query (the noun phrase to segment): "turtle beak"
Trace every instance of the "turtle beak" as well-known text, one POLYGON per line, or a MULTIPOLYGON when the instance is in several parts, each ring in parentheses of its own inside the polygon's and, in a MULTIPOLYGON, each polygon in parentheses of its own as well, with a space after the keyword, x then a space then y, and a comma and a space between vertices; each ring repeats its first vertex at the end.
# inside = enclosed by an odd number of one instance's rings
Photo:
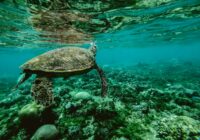
POLYGON ((90 44, 90 46, 96 46, 96 42, 92 41, 90 44))
POLYGON ((91 42, 90 44, 90 48, 89 49, 94 55, 95 56, 96 55, 97 45, 96 46, 95 42, 91 42))

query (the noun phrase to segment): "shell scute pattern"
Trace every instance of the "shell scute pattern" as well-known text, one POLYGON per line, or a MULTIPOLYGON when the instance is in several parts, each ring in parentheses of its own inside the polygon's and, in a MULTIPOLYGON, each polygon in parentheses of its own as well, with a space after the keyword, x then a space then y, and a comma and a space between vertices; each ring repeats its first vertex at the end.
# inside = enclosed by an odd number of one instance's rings
POLYGON ((40 55, 32 59, 20 67, 23 69, 33 70, 35 70, 47 72, 70 72, 79 71, 92 68, 93 67, 95 63, 95 59, 92 53, 87 50, 88 49, 73 47, 69 47, 67 48, 62 48, 47 52, 47 53, 40 55))

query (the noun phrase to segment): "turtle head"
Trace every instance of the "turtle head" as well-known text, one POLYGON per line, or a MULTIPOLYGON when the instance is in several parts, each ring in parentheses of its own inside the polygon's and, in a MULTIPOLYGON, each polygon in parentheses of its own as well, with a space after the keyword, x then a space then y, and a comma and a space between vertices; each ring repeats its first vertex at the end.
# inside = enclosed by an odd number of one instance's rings
POLYGON ((91 42, 90 44, 89 51, 92 52, 92 53, 95 57, 96 53, 97 47, 95 43, 96 42, 91 42))

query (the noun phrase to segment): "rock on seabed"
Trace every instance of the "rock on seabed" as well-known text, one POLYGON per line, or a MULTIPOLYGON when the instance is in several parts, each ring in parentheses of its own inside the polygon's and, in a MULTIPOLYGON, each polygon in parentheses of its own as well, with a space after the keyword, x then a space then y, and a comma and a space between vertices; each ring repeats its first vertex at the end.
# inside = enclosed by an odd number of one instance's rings
POLYGON ((37 129, 37 130, 33 136, 32 136, 31 140, 54 140, 58 139, 59 132, 55 126, 56 125, 49 124, 45 124, 47 125, 44 125, 37 129))

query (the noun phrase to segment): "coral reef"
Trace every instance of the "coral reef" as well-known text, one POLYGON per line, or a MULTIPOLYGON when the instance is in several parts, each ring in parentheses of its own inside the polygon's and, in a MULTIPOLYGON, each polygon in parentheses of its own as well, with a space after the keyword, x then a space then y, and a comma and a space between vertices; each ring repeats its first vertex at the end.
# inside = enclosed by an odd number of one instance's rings
POLYGON ((155 124, 155 128, 157 129, 157 133, 160 138, 165 140, 169 140, 184 139, 184 140, 191 139, 197 139, 199 138, 200 122, 200 121, 195 120, 189 117, 185 116, 167 115, 169 116, 164 117, 155 124))
POLYGON ((31 91, 33 97, 36 103, 41 104, 45 106, 50 106, 52 105, 54 100, 53 97, 53 93, 52 88, 53 86, 51 80, 45 77, 37 77, 34 82, 32 86, 31 91))
MULTIPOLYGON (((26 87, 30 88, 30 83, 34 80, 30 79, 18 90, 9 94, 13 95, 17 98, 8 98, 1 100, 1 119, 0 124, 1 128, 0 135, 0 139, 29 139, 38 133, 41 127, 47 124, 51 124, 56 126, 55 132, 59 131, 60 139, 79 139, 124 140, 133 139, 144 140, 148 139, 169 140, 179 140, 198 139, 200 136, 200 103, 200 90, 199 85, 200 81, 198 77, 200 76, 199 70, 200 66, 195 64, 189 64, 177 62, 165 62, 152 64, 140 64, 128 67, 112 68, 108 67, 104 68, 108 82, 108 96, 104 98, 99 96, 100 90, 98 77, 93 72, 80 76, 72 77, 66 80, 60 79, 53 80, 55 86, 53 90, 55 97, 55 105, 50 108, 46 108, 41 110, 39 106, 31 102, 30 96, 27 92, 26 87), (38 116, 38 120, 34 122, 35 126, 30 128, 22 123, 22 116, 30 116, 30 114, 34 114, 38 116), (13 99, 16 103, 10 103, 13 99), (26 108, 36 108, 30 110, 26 108), (42 113, 34 113, 38 111, 42 113)), ((45 128, 45 132, 50 131, 45 128)))
POLYGON ((91 97, 90 93, 86 92, 88 91, 83 91, 75 92, 76 91, 69 93, 75 98, 73 99, 80 100, 90 99, 91 97))

